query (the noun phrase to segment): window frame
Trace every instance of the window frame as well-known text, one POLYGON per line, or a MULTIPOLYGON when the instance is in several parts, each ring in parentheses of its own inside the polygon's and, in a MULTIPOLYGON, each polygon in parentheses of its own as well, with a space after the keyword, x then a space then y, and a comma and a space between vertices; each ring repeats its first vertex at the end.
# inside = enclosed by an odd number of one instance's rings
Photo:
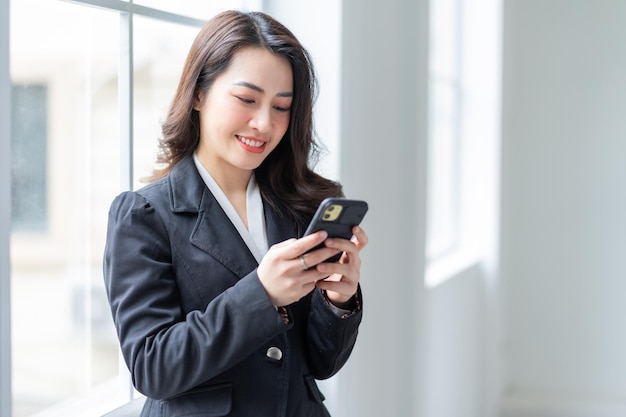
MULTIPOLYGON (((456 28, 455 49, 457 64, 449 80, 457 95, 455 128, 456 140, 452 166, 447 167, 449 175, 453 177, 451 189, 454 207, 450 211, 452 219, 448 220, 455 230, 451 244, 441 247, 448 250, 426 252, 424 285, 431 290, 446 281, 460 276, 472 267, 477 265, 490 271, 496 270, 499 218, 500 136, 501 77, 502 55, 501 45, 502 31, 502 0, 451 0, 457 9, 453 12, 456 28)), ((431 68, 429 80, 429 93, 433 90, 432 86, 435 79, 431 68)), ((428 222, 432 222, 432 213, 428 213, 428 222)), ((432 175, 433 169, 429 165, 428 176, 432 175)), ((429 96, 429 107, 433 102, 433 98, 429 96)), ((428 186, 433 186, 430 177, 428 186)), ((432 140, 429 136, 429 146, 432 140)))
POLYGON ((431 27, 429 34, 430 42, 428 89, 428 113, 429 123, 428 146, 429 150, 428 165, 428 191, 426 247, 426 258, 428 263, 435 262, 459 250, 462 243, 462 206, 461 196, 463 184, 460 166, 462 157, 463 79, 463 0, 449 0, 453 8, 446 16, 434 15, 435 9, 431 7, 429 20, 431 27), (433 68, 435 52, 446 40, 438 37, 439 33, 434 26, 435 21, 442 18, 451 20, 454 33, 451 37, 453 61, 450 68, 433 68), (437 165, 440 161, 434 156, 436 133, 447 127, 450 134, 448 159, 451 165, 444 167, 437 165), (435 113, 440 104, 446 100, 440 93, 445 86, 451 91, 450 116, 448 127, 438 123, 435 113), (430 200, 433 200, 438 188, 449 196, 449 207, 433 207, 430 200), (434 225, 447 223, 449 233, 442 233, 434 225), (446 175, 438 175, 444 170, 446 175), (440 178, 447 175, 450 179, 440 178))
POLYGON ((10 98, 11 86, 9 71, 9 53, 10 19, 9 0, 0 0, 0 415, 11 416, 12 404, 11 341, 11 314, 10 261, 11 183, 11 166, 10 162, 11 140, 11 102, 10 98))
MULTIPOLYGON (((11 262, 10 251, 11 229, 11 104, 10 51, 10 0, 0 0, 0 371, 0 415, 12 415, 13 406, 12 393, 11 310, 11 262)), ((119 13, 120 29, 118 90, 120 118, 120 191, 133 189, 133 135, 134 125, 133 110, 134 70, 133 66, 134 46, 134 16, 146 17, 167 23, 174 23, 199 28, 205 24, 204 20, 141 5, 134 4, 132 0, 127 1, 115 0, 59 0, 81 6, 88 6, 119 13)), ((128 372, 120 372, 120 378, 128 387, 128 404, 138 396, 132 385, 128 372)), ((260 9, 263 4, 262 0, 243 0, 238 6, 245 9, 260 9)), ((120 369, 126 369, 120 354, 120 369)))
POLYGON ((134 162, 133 158, 134 126, 133 110, 134 106, 134 66, 133 62, 134 50, 134 15, 142 16, 169 23, 174 23, 201 28, 206 21, 131 3, 133 1, 109 0, 62 0, 79 5, 96 7, 106 10, 119 12, 120 22, 120 45, 119 56, 120 62, 118 84, 120 119, 120 164, 121 168, 120 179, 120 191, 133 190, 134 162))

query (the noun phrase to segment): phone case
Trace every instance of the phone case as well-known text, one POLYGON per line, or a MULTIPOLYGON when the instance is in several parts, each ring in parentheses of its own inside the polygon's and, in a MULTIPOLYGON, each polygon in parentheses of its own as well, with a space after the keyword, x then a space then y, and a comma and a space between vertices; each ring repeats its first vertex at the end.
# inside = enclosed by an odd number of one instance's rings
MULTIPOLYGON (((352 238, 352 228, 360 224, 368 209, 368 203, 362 200, 355 200, 340 198, 326 198, 319 206, 304 234, 305 236, 321 230, 326 230, 329 237, 334 237, 348 239, 352 238)), ((342 256, 339 254, 326 260, 325 262, 336 262, 342 256)), ((310 251, 323 247, 322 243, 310 251)))

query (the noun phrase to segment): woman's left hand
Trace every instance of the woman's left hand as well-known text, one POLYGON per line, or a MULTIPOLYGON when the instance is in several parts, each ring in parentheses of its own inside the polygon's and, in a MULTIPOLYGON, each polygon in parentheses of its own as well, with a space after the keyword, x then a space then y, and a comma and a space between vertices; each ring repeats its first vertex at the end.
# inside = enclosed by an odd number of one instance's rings
POLYGON ((316 286, 326 291, 328 299, 336 306, 340 308, 345 308, 357 291, 360 275, 361 262, 360 255, 360 251, 367 245, 368 239, 367 235, 361 227, 355 226, 353 229, 353 238, 350 240, 331 238, 326 239, 325 246, 344 252, 338 262, 322 263, 315 265, 318 271, 331 274, 326 279, 317 281, 316 286))

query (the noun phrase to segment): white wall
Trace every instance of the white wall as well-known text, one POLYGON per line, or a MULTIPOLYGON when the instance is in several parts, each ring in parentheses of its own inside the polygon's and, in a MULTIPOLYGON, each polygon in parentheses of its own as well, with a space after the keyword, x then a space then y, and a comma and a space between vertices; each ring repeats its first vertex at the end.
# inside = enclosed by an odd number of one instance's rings
POLYGON ((624 328, 626 307, 626 2, 619 0, 505 0, 504 31, 504 49, 501 264, 503 281, 507 290, 505 304, 508 338, 506 360, 508 374, 502 416, 575 416, 624 416, 626 412, 626 335, 624 328))
POLYGON ((341 43, 341 1, 333 0, 303 1, 283 0, 264 0, 262 6, 264 11, 276 18, 290 29, 311 55, 317 75, 319 86, 318 96, 315 105, 315 127, 318 139, 325 148, 318 165, 316 169, 324 175, 334 179, 338 179, 340 154, 339 139, 340 131, 340 65, 341 43))
MULTIPOLYGON (((491 417, 496 404, 498 362, 496 336, 489 314, 493 312, 493 285, 488 284, 485 264, 475 263, 436 288, 424 288, 424 229, 426 207, 427 75, 428 1, 391 0, 383 3, 372 0, 316 1, 265 0, 263 8, 291 27, 311 53, 319 70, 321 89, 316 118, 322 139, 326 142, 348 196, 367 199, 371 207, 364 224, 371 240, 363 255, 364 319, 356 348, 346 367, 335 378, 320 384, 327 397, 327 404, 334 417, 426 416, 431 417, 491 417)), ((471 68, 485 67, 485 62, 476 57, 471 68)), ((483 129, 473 143, 485 143, 485 133, 483 129)), ((487 142, 493 140, 496 133, 489 131, 487 142)), ((482 108, 476 114, 482 115, 488 109, 482 108)))
POLYGON ((428 417, 496 417, 498 412, 501 392, 502 368, 502 347, 501 308, 498 258, 500 125, 502 9, 501 0, 463 0, 460 28, 463 51, 460 66, 462 77, 460 143, 458 169, 460 173, 459 223, 460 227, 459 240, 454 250, 429 262, 427 273, 427 284, 437 283, 442 277, 446 280, 438 285, 429 285, 426 298, 427 314, 427 331, 425 341, 428 347, 426 358, 427 367, 426 400, 428 417))
POLYGON ((351 359, 339 378, 341 405, 335 417, 423 416, 425 407, 425 357, 427 349, 425 323, 424 252, 425 176, 427 58, 427 4, 425 0, 407 1, 343 0, 342 20, 341 103, 341 178, 349 195, 367 199, 371 207, 364 225, 371 239, 363 254, 364 319, 357 346, 351 359))
POLYGON ((429 417, 483 417, 494 416, 493 401, 488 401, 488 397, 492 395, 492 388, 489 384, 490 369, 487 365, 489 360, 498 360, 497 356, 488 358, 486 354, 490 337, 488 323, 489 302, 485 286, 485 270, 477 264, 462 271, 435 288, 429 290, 426 302, 428 313, 427 331, 425 340, 428 344, 426 401, 427 411, 425 415, 429 417))

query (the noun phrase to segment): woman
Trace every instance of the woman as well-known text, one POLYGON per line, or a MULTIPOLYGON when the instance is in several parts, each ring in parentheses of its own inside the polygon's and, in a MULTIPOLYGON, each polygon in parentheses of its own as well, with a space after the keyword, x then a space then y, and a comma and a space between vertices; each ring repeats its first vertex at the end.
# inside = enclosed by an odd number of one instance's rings
POLYGON ((163 126, 158 169, 147 186, 138 191, 120 194, 111 205, 104 261, 104 279, 121 347, 136 388, 148 397, 141 416, 329 416, 314 380, 331 377, 345 364, 353 348, 362 314, 359 289, 360 251, 367 243, 367 234, 355 226, 353 240, 329 239, 323 231, 298 239, 322 198, 342 195, 341 186, 314 173, 307 164, 316 149, 313 137, 312 114, 315 80, 309 56, 290 31, 266 14, 229 11, 214 17, 202 29, 191 47, 174 100, 163 126), (322 261, 343 251, 339 262, 327 263, 322 261), (323 242, 323 248, 305 253, 323 242))

